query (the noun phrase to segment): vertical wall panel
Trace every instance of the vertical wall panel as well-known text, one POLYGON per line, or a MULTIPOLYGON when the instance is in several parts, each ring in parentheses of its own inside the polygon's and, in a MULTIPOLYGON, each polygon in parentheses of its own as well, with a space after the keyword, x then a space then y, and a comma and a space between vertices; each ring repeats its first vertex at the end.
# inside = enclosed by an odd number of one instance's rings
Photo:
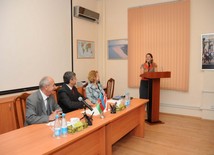
POLYGON ((139 87, 140 76, 140 66, 145 60, 145 55, 149 52, 153 54, 154 60, 158 65, 158 71, 171 71, 171 79, 161 79, 161 88, 166 89, 178 90, 183 91, 188 91, 189 79, 189 65, 190 43, 190 0, 182 0, 182 1, 160 4, 153 5, 136 8, 132 8, 128 10, 128 42, 129 44, 128 49, 129 53, 128 62, 128 80, 129 87, 139 87))

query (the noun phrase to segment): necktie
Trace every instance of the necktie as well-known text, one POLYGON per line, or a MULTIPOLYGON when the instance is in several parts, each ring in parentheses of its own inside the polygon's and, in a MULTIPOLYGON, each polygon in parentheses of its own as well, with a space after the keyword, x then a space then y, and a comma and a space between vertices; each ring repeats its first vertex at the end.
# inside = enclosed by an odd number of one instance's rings
POLYGON ((45 99, 47 100, 47 108, 46 112, 47 110, 47 115, 50 115, 52 111, 51 110, 49 99, 50 98, 45 99))
POLYGON ((75 94, 74 91, 74 89, 71 90, 71 91, 73 95, 75 94))

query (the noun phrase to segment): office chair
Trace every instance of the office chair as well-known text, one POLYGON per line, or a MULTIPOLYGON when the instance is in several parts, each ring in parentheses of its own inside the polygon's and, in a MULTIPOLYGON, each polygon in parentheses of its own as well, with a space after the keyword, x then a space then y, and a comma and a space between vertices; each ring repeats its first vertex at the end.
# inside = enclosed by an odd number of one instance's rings
POLYGON ((114 94, 114 90, 115 80, 112 78, 110 78, 107 82, 107 86, 108 87, 104 88, 104 90, 106 94, 107 99, 111 99, 112 98, 114 94))
POLYGON ((88 82, 86 82, 82 87, 82 95, 86 98, 87 97, 86 92, 86 88, 88 84, 88 82))
POLYGON ((58 92, 60 88, 61 90, 61 86, 56 86, 58 87, 54 90, 55 92, 55 99, 58 103, 58 92))
POLYGON ((15 118, 16 128, 18 129, 22 127, 24 127, 25 119, 26 103, 26 101, 27 97, 31 94, 25 93, 24 93, 20 95, 15 98, 13 102, 14 112, 15 118))

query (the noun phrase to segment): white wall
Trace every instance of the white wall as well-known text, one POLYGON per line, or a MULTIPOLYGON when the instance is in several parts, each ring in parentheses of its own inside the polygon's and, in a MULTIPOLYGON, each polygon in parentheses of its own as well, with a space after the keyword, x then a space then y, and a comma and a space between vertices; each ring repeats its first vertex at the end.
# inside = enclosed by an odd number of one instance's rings
POLYGON ((212 18, 211 15, 214 14, 214 10, 212 8, 214 5, 214 1, 210 0, 200 1, 202 0, 191 0, 191 26, 190 28, 191 32, 190 37, 191 41, 190 48, 190 67, 189 88, 189 92, 185 93, 181 92, 167 91, 161 91, 161 101, 162 105, 161 110, 165 112, 169 112, 188 115, 197 116, 208 119, 214 119, 214 109, 210 106, 214 105, 214 85, 213 81, 214 73, 213 71, 201 71, 201 34, 206 33, 214 32, 214 21, 208 19, 212 18))
MULTIPOLYGON (((74 43, 76 39, 94 40, 96 43, 96 50, 97 48, 95 59, 91 60, 82 60, 76 59, 74 64, 76 73, 81 80, 87 77, 88 70, 96 68, 101 72, 101 80, 104 84, 108 78, 112 77, 116 80, 115 95, 121 95, 128 89, 133 97, 139 97, 139 90, 128 88, 127 83, 128 79, 127 60, 108 60, 107 51, 107 41, 115 39, 126 39, 128 35, 127 18, 127 8, 165 2, 169 2, 171 0, 103 0, 74 0, 72 3, 81 5, 89 9, 99 12, 101 16, 99 25, 78 19, 74 19, 74 43)), ((160 111, 162 112, 180 114, 201 117, 207 119, 214 119, 214 84, 213 79, 214 75, 214 71, 202 71, 201 68, 201 43, 200 45, 201 34, 214 32, 214 21, 212 20, 214 12, 213 8, 214 4, 214 0, 191 0, 191 24, 190 31, 191 29, 190 63, 189 91, 185 92, 165 90, 161 90, 161 98, 160 100, 161 104, 160 111)), ((76 49, 76 44, 74 44, 74 53, 76 49)))
MULTIPOLYGON (((214 112, 211 108, 214 104, 214 84, 212 80, 214 76, 214 72, 210 71, 202 71, 200 66, 201 62, 201 48, 200 41, 202 33, 207 33, 214 32, 214 21, 211 20, 214 13, 212 6, 214 6, 214 0, 191 0, 191 31, 190 60, 190 64, 189 91, 187 92, 172 91, 166 90, 161 90, 161 100, 160 98, 161 105, 160 110, 163 112, 181 114, 195 116, 204 118, 209 119, 214 119, 214 112), (203 90, 207 90, 206 92, 203 90)), ((116 39, 127 38, 127 9, 131 7, 135 7, 154 3, 165 2, 162 0, 131 0, 133 1, 125 0, 106 0, 106 40, 116 39)), ((121 60, 107 60, 106 65, 106 77, 114 77, 116 80, 116 89, 115 93, 120 94, 124 93, 127 88, 127 61, 121 60)), ((138 97, 138 89, 129 89, 132 96, 138 97)))
MULTIPOLYGON (((73 18, 73 43, 74 63, 74 71, 77 75, 78 82, 79 81, 87 80, 88 72, 93 69, 97 70, 98 68, 98 60, 99 52, 100 52, 98 48, 98 30, 99 24, 95 23, 82 19, 74 17, 73 18), (95 58, 91 59, 77 59, 77 40, 95 41, 95 58)), ((98 12, 98 5, 96 1, 97 0, 73 0, 73 6, 81 6, 88 9, 93 11, 98 12)))
MULTIPOLYGON (((214 0, 191 0, 191 35, 190 56, 190 68, 189 91, 185 92, 165 90, 161 90, 161 98, 160 100, 161 104, 160 111, 162 112, 180 114, 201 117, 207 119, 214 119, 214 110, 213 108, 214 104, 213 100, 214 96, 214 89, 212 80, 214 76, 214 71, 202 71, 200 66, 201 62, 201 46, 200 44, 201 34, 214 32, 214 21, 212 20, 212 16, 214 13, 212 6, 214 6, 214 0)), ((128 79, 127 78, 128 71, 127 70, 127 60, 108 60, 107 55, 107 41, 115 39, 122 39, 127 38, 127 8, 134 7, 170 1, 168 0, 102 0, 104 1, 98 0, 99 1, 82 1, 85 5, 85 6, 89 8, 91 3, 94 2, 96 7, 96 2, 99 6, 99 11, 101 14, 101 21, 99 25, 98 32, 99 32, 98 36, 99 40, 97 40, 99 45, 99 49, 98 50, 103 52, 103 55, 99 55, 99 59, 104 59, 105 63, 97 61, 93 63, 98 62, 98 66, 103 66, 99 68, 103 68, 106 72, 102 73, 103 79, 105 82, 108 78, 112 77, 116 80, 115 95, 121 95, 128 89, 133 97, 139 97, 139 89, 132 89, 128 88, 127 83, 128 79)), ((77 33, 83 31, 79 29, 77 33)), ((85 33, 83 37, 88 37, 85 33)), ((92 8, 95 10, 97 8, 92 8)))

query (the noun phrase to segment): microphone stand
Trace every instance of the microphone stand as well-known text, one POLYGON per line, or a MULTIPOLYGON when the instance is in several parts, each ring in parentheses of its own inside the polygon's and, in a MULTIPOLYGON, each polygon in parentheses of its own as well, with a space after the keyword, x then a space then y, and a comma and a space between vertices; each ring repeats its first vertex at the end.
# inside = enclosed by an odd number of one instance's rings
POLYGON ((83 117, 79 120, 82 120, 84 117, 89 126, 93 125, 92 124, 93 118, 92 119, 94 112, 93 112, 91 116, 88 116, 86 113, 86 106, 84 106, 84 110, 83 117))

